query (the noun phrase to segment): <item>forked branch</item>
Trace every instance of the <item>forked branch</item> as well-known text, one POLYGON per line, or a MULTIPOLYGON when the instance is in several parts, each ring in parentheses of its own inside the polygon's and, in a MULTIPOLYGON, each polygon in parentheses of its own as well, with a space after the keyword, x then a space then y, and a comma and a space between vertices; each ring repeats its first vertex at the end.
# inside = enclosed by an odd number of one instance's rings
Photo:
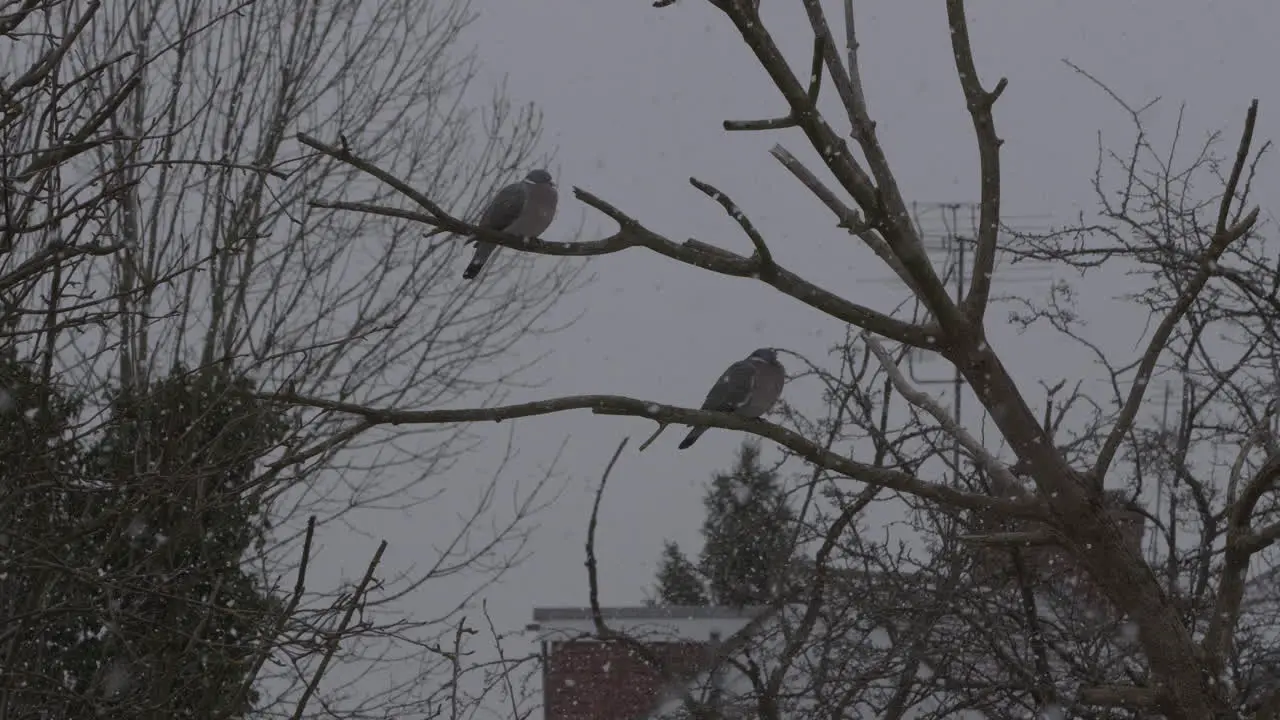
POLYGON ((792 111, 785 116, 777 118, 760 120, 725 120, 722 127, 727 131, 759 131, 784 129, 798 126, 806 113, 815 113, 821 86, 824 48, 826 41, 823 37, 815 37, 810 70, 810 81, 807 92, 807 105, 799 108, 793 107, 792 111))
POLYGON ((1274 543, 1280 535, 1280 523, 1256 532, 1252 529, 1251 520, 1257 503, 1265 493, 1275 487, 1280 480, 1280 454, 1273 453, 1265 461, 1228 510, 1226 543, 1216 601, 1203 642, 1206 660, 1212 672, 1220 672, 1228 656, 1230 639, 1238 619, 1245 592, 1245 581, 1252 556, 1274 543))
POLYGON ((757 249, 756 257, 745 257, 693 239, 678 244, 651 230, 615 206, 581 188, 572 188, 575 198, 615 221, 619 227, 616 233, 600 240, 577 242, 563 242, 524 237, 474 226, 452 215, 404 181, 353 154, 348 148, 329 145, 309 136, 299 135, 300 142, 334 159, 348 164, 386 183, 426 211, 420 212, 365 203, 312 201, 311 206, 371 214, 423 223, 460 236, 477 236, 502 247, 535 254, 566 257, 583 257, 610 254, 641 247, 681 262, 727 276, 758 279, 783 293, 833 317, 900 342, 917 347, 938 347, 936 333, 847 300, 810 282, 773 262, 771 271, 762 273, 759 249, 763 238, 751 238, 757 249))
POLYGON ((755 249, 753 259, 758 265, 760 274, 771 274, 776 267, 771 254, 763 237, 732 199, 712 185, 691 177, 689 181, 696 188, 718 203, 726 212, 742 229, 751 241, 755 249))
POLYGON ((999 149, 1002 144, 995 131, 992 108, 1007 86, 1007 79, 1002 77, 990 93, 983 88, 977 72, 969 36, 963 0, 948 0, 946 4, 954 60, 968 110, 973 123, 979 151, 981 200, 978 233, 973 272, 965 308, 970 321, 976 329, 981 329, 983 318, 988 301, 995 261, 1000 219, 1001 197, 1001 182, 999 149))

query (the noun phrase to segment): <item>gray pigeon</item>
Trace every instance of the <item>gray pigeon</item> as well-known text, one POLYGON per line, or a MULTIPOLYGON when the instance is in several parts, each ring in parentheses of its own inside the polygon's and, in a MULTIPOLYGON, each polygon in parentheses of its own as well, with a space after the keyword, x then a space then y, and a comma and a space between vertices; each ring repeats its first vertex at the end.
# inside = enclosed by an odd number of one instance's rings
MULTIPOLYGON (((528 238, 536 238, 549 227, 556 213, 558 196, 550 174, 544 169, 536 169, 529 172, 523 181, 505 186, 490 201, 477 224, 481 228, 503 231, 528 238)), ((463 279, 472 279, 476 277, 488 259, 499 246, 473 237, 465 241, 477 243, 473 257, 463 274, 463 279)))
MULTIPOLYGON (((755 349, 746 359, 733 363, 719 379, 707 395, 701 409, 710 411, 729 412, 748 418, 757 418, 768 412, 779 399, 786 379, 785 370, 778 360, 774 348, 755 349)), ((708 429, 704 427, 694 427, 678 447, 683 450, 689 447, 708 429)))

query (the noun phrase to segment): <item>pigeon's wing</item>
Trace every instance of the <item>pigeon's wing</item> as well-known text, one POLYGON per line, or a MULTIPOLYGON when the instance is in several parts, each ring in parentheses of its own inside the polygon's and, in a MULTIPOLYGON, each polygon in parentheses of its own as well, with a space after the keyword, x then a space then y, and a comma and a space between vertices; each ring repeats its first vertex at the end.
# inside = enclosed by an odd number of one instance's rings
POLYGON ((701 409, 725 412, 731 412, 742 406, 750 399, 756 381, 756 369, 754 363, 744 360, 732 364, 710 390, 701 409))
POLYGON ((495 195, 486 208, 477 224, 479 227, 496 230, 503 230, 510 226, 520 215, 525 205, 525 192, 523 187, 519 182, 504 187, 495 195))

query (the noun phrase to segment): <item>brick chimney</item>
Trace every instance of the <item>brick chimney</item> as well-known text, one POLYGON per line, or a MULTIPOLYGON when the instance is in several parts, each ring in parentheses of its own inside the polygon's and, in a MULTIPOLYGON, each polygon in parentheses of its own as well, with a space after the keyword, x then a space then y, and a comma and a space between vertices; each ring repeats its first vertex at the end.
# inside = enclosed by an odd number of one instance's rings
POLYGON ((746 627, 761 610, 750 608, 688 607, 631 607, 600 609, 609 629, 624 633, 642 643, 663 665, 662 670, 649 665, 644 654, 628 643, 597 640, 589 608, 535 608, 534 623, 528 628, 538 632, 542 643, 544 720, 640 720, 666 698, 675 696, 663 671, 681 682, 690 683, 704 670, 707 658, 714 655, 712 645, 746 627))

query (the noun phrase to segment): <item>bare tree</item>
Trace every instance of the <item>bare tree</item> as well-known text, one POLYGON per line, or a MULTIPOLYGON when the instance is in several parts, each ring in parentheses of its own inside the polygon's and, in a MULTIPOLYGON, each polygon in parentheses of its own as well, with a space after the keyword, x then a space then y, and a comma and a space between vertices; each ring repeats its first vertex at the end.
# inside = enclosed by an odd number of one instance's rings
MULTIPOLYGON (((477 505, 429 561, 409 570, 385 566, 378 548, 367 575, 345 588, 317 584, 311 541, 356 507, 413 508, 439 496, 442 478, 479 442, 462 427, 377 429, 369 423, 302 408, 272 416, 273 430, 235 452, 248 469, 233 483, 209 484, 209 448, 224 442, 234 422, 210 430, 207 419, 230 406, 255 418, 262 404, 236 405, 261 383, 358 402, 400 406, 500 399, 507 388, 534 382, 522 341, 556 329, 546 311, 581 284, 580 266, 502 252, 481 283, 458 284, 460 244, 426 235, 413 219, 361 217, 306 202, 365 192, 369 202, 386 202, 389 192, 347 164, 316 154, 292 138, 301 131, 330 137, 410 179, 413 186, 470 217, 480 200, 534 162, 541 121, 534 107, 516 104, 501 87, 487 99, 476 95, 476 62, 464 39, 474 14, 465 1, 322 3, 6 0, 0 3, 0 33, 7 44, 0 86, 0 326, 5 372, 0 411, 33 439, 0 475, 0 511, 9 521, 39 508, 54 515, 16 550, 8 533, 3 572, 24 594, 5 593, 0 658, 20 654, 45 620, 70 614, 107 629, 152 617, 133 607, 50 604, 39 589, 81 580, 93 589, 179 597, 202 628, 238 613, 253 637, 188 637, 187 655, 225 646, 250 647, 242 687, 200 690, 222 716, 245 711, 220 693, 274 713, 323 705, 327 714, 467 715, 499 689, 516 715, 528 712, 517 675, 526 658, 509 658, 476 604, 479 592, 522 556, 528 518, 550 499, 554 475, 520 489, 515 514, 492 522, 500 474, 479 489, 477 505), (245 543, 239 558, 264 589, 281 588, 255 609, 222 606, 221 588, 157 587, 155 557, 204 552, 199 534, 183 542, 159 529, 234 508, 265 533, 245 543), (176 464, 173 431, 117 456, 111 471, 130 491, 97 486, 79 455, 122 429, 125 409, 144 419, 173 398, 161 391, 172 384, 209 391, 188 401, 197 413, 179 422, 187 460, 176 464), (62 503, 99 492, 128 497, 93 521, 82 555, 58 560, 57 541, 71 520, 62 503), (405 597, 450 582, 456 604, 420 620, 400 614, 405 597), (393 663, 416 671, 360 683, 393 663), (128 567, 103 565, 118 551, 128 567), (99 582, 85 579, 95 567, 107 572, 99 582)), ((179 675, 145 675, 136 663, 152 652, 123 632, 94 662, 92 688, 47 677, 65 714, 108 706, 130 718, 160 712, 179 675), (127 676, 146 676, 151 696, 121 699, 127 676), (136 664, 110 664, 122 652, 136 664)), ((0 718, 31 706, 30 683, 6 673, 0 718)))
MULTIPOLYGON (((917 321, 859 305, 806 281, 781 265, 743 210, 706 182, 690 181, 726 209, 754 245, 754 254, 742 256, 699 241, 676 242, 660 235, 616 205, 576 187, 574 197, 619 223, 615 234, 588 243, 533 240, 486 232, 499 245, 531 253, 564 257, 596 255, 641 247, 713 273, 754 278, 856 329, 891 377, 897 374, 883 341, 938 354, 958 369, 1032 486, 1026 487, 994 453, 994 439, 981 441, 903 381, 891 384, 952 442, 958 443, 982 484, 947 480, 914 464, 884 466, 858 460, 825 445, 810 425, 799 429, 609 395, 567 397, 498 408, 406 411, 284 391, 272 394, 278 401, 347 413, 371 423, 438 424, 526 417, 574 409, 741 430, 768 438, 824 471, 881 491, 897 493, 949 517, 977 514, 1015 529, 974 538, 988 545, 1050 543, 1096 590, 1113 618, 1131 623, 1136 665, 1122 682, 1099 671, 1062 702, 1092 706, 1125 706, 1174 718, 1227 718, 1262 702, 1226 672, 1241 657, 1232 650, 1252 634, 1245 598, 1253 560, 1280 536, 1270 501, 1277 475, 1269 403, 1274 384, 1271 320, 1275 306, 1274 264, 1253 241, 1258 212, 1245 204, 1253 160, 1256 103, 1250 107, 1236 153, 1224 162, 1201 165, 1220 173, 1222 192, 1207 198, 1177 191, 1185 176, 1168 168, 1163 180, 1133 169, 1121 193, 1105 192, 1112 223, 1042 242, 1040 258, 1076 266, 1129 259, 1152 269, 1141 297, 1152 310, 1154 328, 1135 362, 1112 358, 1114 402, 1094 401, 1095 421, 1076 435, 1088 438, 1059 449, 1053 437, 1059 408, 1045 407, 1052 422, 1043 422, 984 336, 1000 234, 1000 145, 992 111, 1007 82, 984 87, 973 60, 963 1, 946 2, 954 58, 979 150, 981 207, 972 278, 963 302, 952 300, 926 254, 875 128, 861 84, 852 0, 844 0, 844 36, 837 36, 819 0, 803 1, 815 39, 809 75, 802 76, 787 62, 752 0, 708 0, 736 28, 787 104, 788 112, 777 120, 725 121, 726 131, 799 130, 820 158, 835 187, 779 145, 772 154, 831 211, 836 225, 868 244, 912 291, 925 316, 917 321), (1127 541, 1105 491, 1155 481, 1137 471, 1154 444, 1176 482, 1177 515, 1193 511, 1214 531, 1191 542, 1166 522, 1161 533, 1178 546, 1155 566, 1127 541), (1206 451, 1154 442, 1139 420, 1154 379, 1166 371, 1179 373, 1184 398, 1183 434, 1206 451), (824 116, 815 103, 823 79, 834 88, 844 112, 839 120, 824 116), (1208 347, 1207 328, 1221 328, 1238 350, 1228 356, 1208 347), (1231 470, 1212 481, 1212 452, 1233 447, 1231 470), (1229 401, 1236 419, 1223 425, 1195 419, 1229 401), (1191 564, 1198 582, 1190 590, 1176 588, 1171 575, 1187 576, 1191 564), (1188 596, 1207 609, 1196 623, 1188 617, 1188 596), (1145 435, 1146 455, 1135 452, 1145 435)), ((411 218, 452 232, 472 229, 438 201, 422 196, 411 218)), ((376 166, 327 147, 321 150, 369 171, 376 166)), ((938 584, 927 584, 944 608, 951 599, 938 584)), ((367 205, 351 209, 379 215, 391 212, 367 205)), ((1135 157, 1151 159, 1139 136, 1135 157)), ((1028 691, 1044 684, 1033 675, 1024 682, 1028 691)), ((1059 701, 1041 693, 1041 705, 1059 701)))

